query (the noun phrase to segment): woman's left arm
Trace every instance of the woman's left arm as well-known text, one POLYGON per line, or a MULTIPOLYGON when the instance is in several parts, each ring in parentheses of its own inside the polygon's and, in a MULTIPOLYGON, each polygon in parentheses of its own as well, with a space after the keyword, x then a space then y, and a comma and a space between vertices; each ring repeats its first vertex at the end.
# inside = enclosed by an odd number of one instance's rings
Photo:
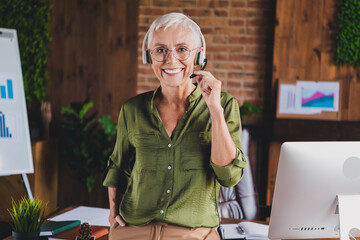
POLYGON ((211 117, 212 123, 211 157, 211 161, 216 165, 220 166, 224 166, 229 165, 233 161, 236 156, 237 149, 235 144, 231 137, 224 115, 224 110, 222 106, 220 101, 221 93, 221 87, 222 83, 213 76, 210 72, 204 71, 195 71, 194 73, 198 75, 195 79, 198 83, 205 101, 209 109, 211 117))

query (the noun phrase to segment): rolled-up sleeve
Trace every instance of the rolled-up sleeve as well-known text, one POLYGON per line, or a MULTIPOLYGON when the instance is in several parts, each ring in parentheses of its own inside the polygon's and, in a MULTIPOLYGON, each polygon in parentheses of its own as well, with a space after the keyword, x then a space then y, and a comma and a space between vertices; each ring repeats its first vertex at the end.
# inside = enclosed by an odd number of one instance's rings
POLYGON ((113 152, 109 158, 108 162, 108 166, 103 176, 103 186, 110 187, 118 188, 122 193, 124 193, 128 184, 131 172, 131 161, 134 154, 134 149, 129 140, 129 138, 126 124, 125 111, 125 106, 123 105, 120 112, 118 122, 117 137, 115 146, 113 152))
POLYGON ((235 158, 231 163, 225 166, 219 166, 210 161, 211 166, 215 174, 217 179, 220 184, 226 187, 231 187, 235 185, 239 182, 243 175, 244 169, 247 165, 242 149, 241 143, 242 131, 241 124, 239 107, 236 99, 232 97, 227 103, 223 103, 224 109, 224 115, 231 137, 235 144, 237 149, 235 158))
POLYGON ((217 178, 218 182, 222 185, 226 187, 231 187, 235 185, 239 182, 243 175, 243 169, 247 166, 247 162, 243 159, 243 154, 240 149, 237 148, 237 152, 236 157, 231 164, 230 164, 226 166, 219 166, 211 162, 212 169, 213 169, 217 178))

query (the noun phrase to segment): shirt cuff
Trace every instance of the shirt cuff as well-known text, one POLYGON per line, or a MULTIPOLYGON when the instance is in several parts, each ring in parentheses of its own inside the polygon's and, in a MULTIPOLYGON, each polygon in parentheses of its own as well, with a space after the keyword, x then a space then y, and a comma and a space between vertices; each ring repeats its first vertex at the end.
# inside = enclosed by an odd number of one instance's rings
POLYGON ((211 161, 211 165, 214 171, 216 176, 220 183, 222 182, 225 183, 221 185, 235 185, 241 178, 243 174, 243 170, 247 165, 247 163, 243 157, 241 150, 237 148, 236 156, 232 163, 228 165, 224 166, 219 166, 215 164, 211 161))
POLYGON ((116 169, 110 167, 109 166, 104 174, 103 179, 103 186, 110 187, 119 188, 121 184, 119 181, 119 176, 123 175, 122 174, 122 172, 116 169))

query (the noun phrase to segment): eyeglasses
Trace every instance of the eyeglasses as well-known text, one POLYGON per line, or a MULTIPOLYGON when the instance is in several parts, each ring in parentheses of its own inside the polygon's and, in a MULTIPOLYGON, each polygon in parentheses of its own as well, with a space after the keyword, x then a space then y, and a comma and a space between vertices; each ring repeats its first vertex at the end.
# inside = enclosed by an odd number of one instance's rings
POLYGON ((174 55, 178 60, 183 61, 187 60, 189 57, 191 52, 198 48, 191 49, 181 46, 182 47, 177 47, 172 50, 170 50, 166 48, 160 47, 153 49, 150 53, 154 60, 159 61, 157 62, 162 62, 166 60, 170 53, 171 52, 173 52, 174 55))

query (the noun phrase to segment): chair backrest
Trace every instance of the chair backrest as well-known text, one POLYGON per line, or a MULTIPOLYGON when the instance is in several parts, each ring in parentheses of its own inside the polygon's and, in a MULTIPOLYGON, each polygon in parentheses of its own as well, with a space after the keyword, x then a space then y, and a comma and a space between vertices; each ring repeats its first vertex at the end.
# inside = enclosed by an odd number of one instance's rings
POLYGON ((250 135, 248 131, 244 128, 243 133, 242 142, 244 154, 249 165, 245 168, 243 177, 239 183, 233 187, 228 188, 221 186, 219 194, 219 212, 220 216, 224 218, 228 218, 245 219, 254 220, 258 219, 259 215, 259 209, 258 194, 254 183, 253 178, 250 161, 248 156, 250 139, 250 135))

